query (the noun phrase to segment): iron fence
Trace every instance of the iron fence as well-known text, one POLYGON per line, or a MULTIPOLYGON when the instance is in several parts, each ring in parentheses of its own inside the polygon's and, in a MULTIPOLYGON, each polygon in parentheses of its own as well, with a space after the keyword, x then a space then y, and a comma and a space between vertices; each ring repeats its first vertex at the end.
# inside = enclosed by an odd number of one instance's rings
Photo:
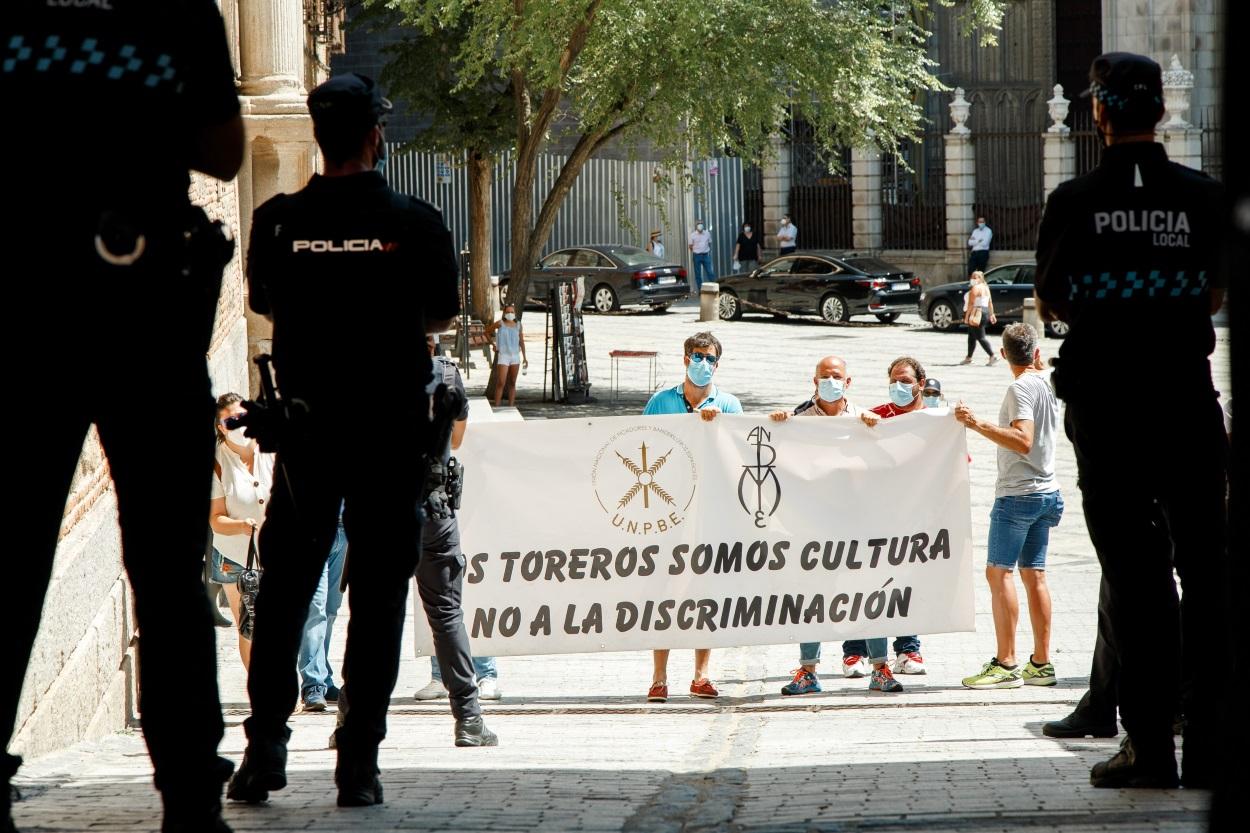
POLYGON ((789 205, 792 218, 801 229, 802 247, 814 249, 849 249, 853 247, 853 227, 851 185, 845 178, 837 178, 825 184, 792 186, 790 190, 789 205))
POLYGON ((743 174, 743 222, 748 223, 762 235, 764 228, 764 198, 762 169, 757 166, 752 165, 744 167, 743 174))
POLYGON ((1223 121, 1217 108, 1213 106, 1203 109, 1197 116, 1196 125, 1202 129, 1201 146, 1202 170, 1211 177, 1222 180, 1223 174, 1223 121))
MULTIPOLYGON (((691 267, 685 238, 697 221, 703 221, 714 235, 713 261, 718 274, 729 273, 734 239, 744 214, 743 165, 739 158, 717 158, 692 162, 688 169, 690 189, 682 188, 683 171, 660 168, 654 162, 605 159, 593 159, 587 162, 560 208, 544 252, 580 244, 605 243, 644 245, 652 228, 663 231, 668 257, 691 267)), ((385 175, 395 190, 419 197, 440 206, 458 250, 469 240, 468 184, 462 156, 400 151, 399 144, 393 144, 385 175)), ((493 172, 491 207, 491 271, 499 274, 510 268, 511 213, 515 167, 509 154, 498 159, 493 172)), ((535 217, 567 157, 546 153, 539 157, 533 200, 535 217)))
POLYGON ((975 134, 977 185, 973 216, 967 217, 968 229, 972 228, 976 217, 985 217, 994 234, 993 249, 1034 249, 1044 204, 1043 171, 1043 139, 1040 131, 983 131, 975 134))
POLYGON ((930 130, 918 141, 907 141, 900 146, 898 154, 886 154, 882 160, 882 184, 881 199, 882 221, 882 246, 888 249, 945 249, 945 159, 942 133, 930 130))

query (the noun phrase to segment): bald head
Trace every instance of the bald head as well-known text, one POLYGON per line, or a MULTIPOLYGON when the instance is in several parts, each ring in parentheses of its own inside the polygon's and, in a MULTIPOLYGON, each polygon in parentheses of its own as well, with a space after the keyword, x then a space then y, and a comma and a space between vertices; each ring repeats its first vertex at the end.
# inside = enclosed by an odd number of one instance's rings
POLYGON ((825 377, 830 377, 844 380, 848 379, 846 364, 841 357, 831 355, 823 358, 817 363, 815 374, 815 380, 825 377))

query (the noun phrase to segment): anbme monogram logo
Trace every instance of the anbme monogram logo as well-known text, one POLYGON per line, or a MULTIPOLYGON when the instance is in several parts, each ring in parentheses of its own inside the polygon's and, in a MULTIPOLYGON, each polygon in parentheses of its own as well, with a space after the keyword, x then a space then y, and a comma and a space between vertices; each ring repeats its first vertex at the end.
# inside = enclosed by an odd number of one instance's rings
POLYGON ((292 240, 292 252, 333 253, 352 253, 382 251, 395 251, 398 247, 398 243, 394 242, 384 243, 377 239, 351 239, 342 241, 322 240, 292 240))

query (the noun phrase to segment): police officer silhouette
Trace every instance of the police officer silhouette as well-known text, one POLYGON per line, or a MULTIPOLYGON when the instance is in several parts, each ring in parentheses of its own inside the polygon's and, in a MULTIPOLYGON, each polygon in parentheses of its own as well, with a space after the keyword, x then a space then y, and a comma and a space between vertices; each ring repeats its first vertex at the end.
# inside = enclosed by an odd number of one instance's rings
MULTIPOLYGON (((215 753, 223 731, 216 679, 213 618, 200 580, 214 447, 214 410, 206 362, 221 276, 233 247, 189 201, 190 169, 227 181, 239 170, 244 150, 242 123, 222 18, 213 0, 61 2, 14 0, 0 14, 0 92, 9 118, 0 138, 6 166, 0 224, 5 254, 5 310, 34 326, 4 328, 11 398, 5 422, 13 471, 20 471, 21 518, 8 526, 11 566, 5 640, 12 648, 0 665, 0 726, 7 746, 14 731, 22 685, 40 621, 68 495, 89 427, 96 426, 113 486, 78 478, 73 506, 77 513, 117 511, 124 560, 138 629, 138 709, 164 807, 162 831, 229 831, 220 815, 221 788, 232 766, 215 753)), ((85 631, 89 626, 64 594, 97 592, 110 542, 105 535, 86 543, 82 556, 61 565, 65 574, 47 612, 85 631)), ((9 781, 20 761, 6 752, 0 759, 0 830, 12 830, 9 781)))
POLYGON ((408 584, 417 565, 421 542, 422 456, 430 439, 428 381, 432 371, 425 333, 446 329, 459 310, 457 266, 450 236, 437 208, 391 190, 377 168, 385 158, 383 127, 391 106, 371 79, 346 73, 313 89, 307 101, 325 166, 300 192, 274 197, 254 212, 247 269, 252 310, 273 320, 273 365, 282 397, 307 403, 307 416, 285 433, 278 448, 276 480, 260 537, 265 572, 259 596, 248 688, 253 714, 244 722, 249 745, 227 793, 230 799, 258 803, 286 785, 287 721, 299 696, 295 662, 308 607, 336 533, 340 503, 350 548, 348 568, 351 613, 343 672, 351 707, 336 734, 338 805, 365 806, 383 801, 376 754, 386 731, 386 711, 397 674, 408 584))
MULTIPOLYGON (((1164 111, 1160 66, 1151 59, 1130 53, 1107 53, 1094 60, 1090 73, 1093 114, 1107 145, 1096 170, 1059 186, 1048 200, 1038 238, 1036 290, 1043 316, 1065 320, 1072 326, 1055 362, 1054 387, 1066 404, 1065 427, 1075 449, 1086 522, 1103 570, 1100 635, 1119 662, 1119 710, 1127 735, 1117 755, 1092 767, 1091 782, 1098 787, 1175 787, 1178 782, 1172 730, 1180 686, 1181 646, 1191 651, 1227 631, 1220 602, 1226 566, 1225 509, 1227 441, 1208 358, 1216 343, 1210 315, 1222 304, 1220 261, 1225 226, 1223 186, 1201 173, 1169 161, 1153 132, 1164 111), (1173 576, 1173 561, 1185 592, 1179 603, 1173 576)), ((1188 692, 1181 784, 1209 788, 1220 765, 1216 703, 1226 685, 1203 680, 1188 692)), ((1204 654, 1192 653, 1184 662, 1204 662, 1204 654)))

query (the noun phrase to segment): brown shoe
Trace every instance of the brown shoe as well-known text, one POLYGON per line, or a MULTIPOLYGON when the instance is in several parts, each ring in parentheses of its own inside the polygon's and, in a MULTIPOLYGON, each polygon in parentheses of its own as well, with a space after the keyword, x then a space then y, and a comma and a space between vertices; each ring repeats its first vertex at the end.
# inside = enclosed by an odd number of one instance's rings
POLYGON ((708 678, 701 679, 692 681, 690 688, 690 695, 693 697, 709 699, 717 698, 720 694, 708 678))
POLYGON ((650 702, 662 703, 667 701, 668 697, 668 688, 665 682, 657 682, 652 684, 647 696, 647 701, 650 702))

